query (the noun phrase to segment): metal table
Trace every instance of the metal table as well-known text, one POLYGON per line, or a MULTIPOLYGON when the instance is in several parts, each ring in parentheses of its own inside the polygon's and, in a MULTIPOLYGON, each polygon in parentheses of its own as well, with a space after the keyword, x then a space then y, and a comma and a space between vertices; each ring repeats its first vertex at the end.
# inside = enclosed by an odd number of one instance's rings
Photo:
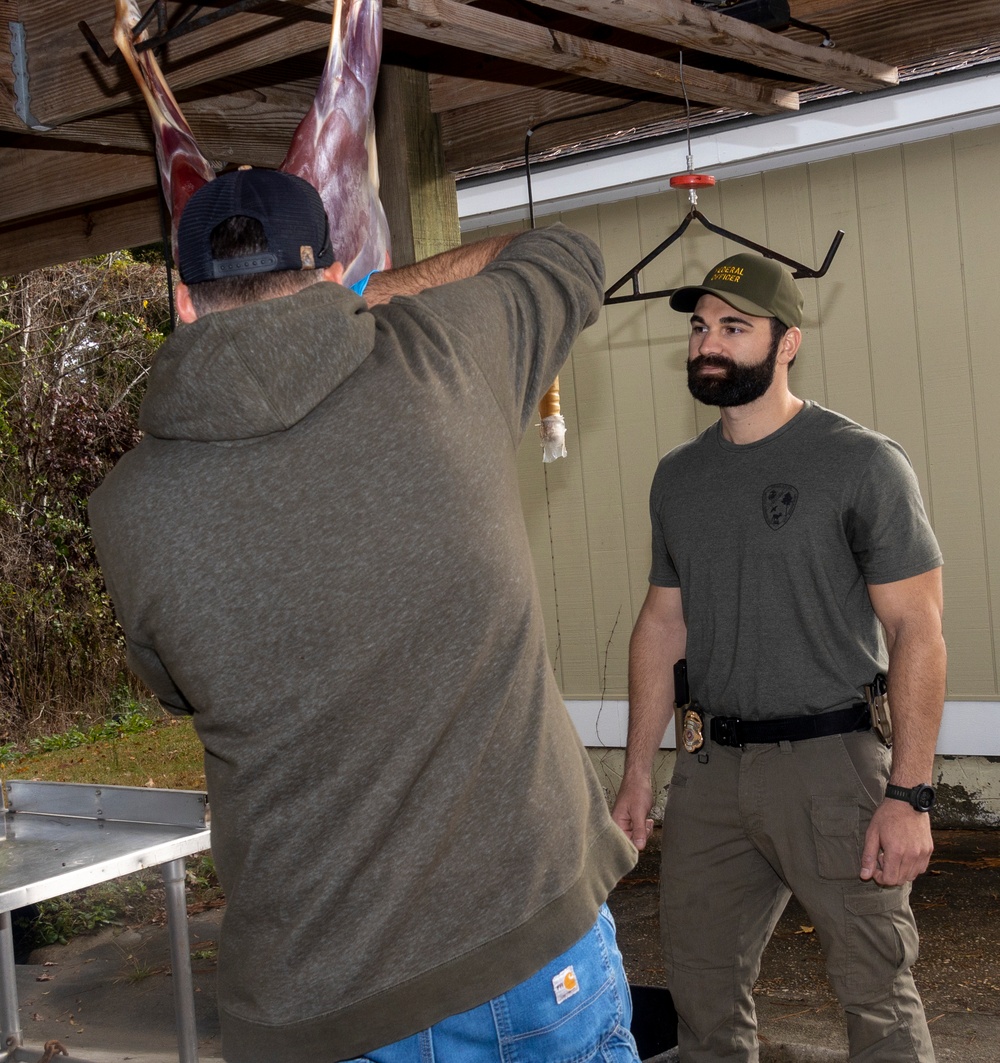
POLYGON ((196 1063, 198 1056, 185 891, 185 858, 210 848, 210 831, 206 825, 207 796, 203 792, 67 783, 9 781, 5 786, 7 803, 0 816, 0 1028, 4 1040, 0 1048, 0 1063, 38 1059, 39 1052, 24 1049, 19 1019, 11 918, 13 910, 153 866, 160 866, 165 884, 180 1062, 196 1063))

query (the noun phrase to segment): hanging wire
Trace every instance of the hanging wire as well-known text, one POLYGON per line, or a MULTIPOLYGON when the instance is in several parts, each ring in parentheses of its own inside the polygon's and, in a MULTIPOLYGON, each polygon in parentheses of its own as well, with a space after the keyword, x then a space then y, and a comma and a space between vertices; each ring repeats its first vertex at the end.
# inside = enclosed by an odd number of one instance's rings
POLYGON ((688 201, 691 205, 691 210, 696 210, 698 205, 698 184, 714 185, 716 180, 707 174, 698 174, 694 172, 694 149, 691 144, 691 99, 688 95, 688 84, 684 80, 684 51, 681 47, 677 54, 677 64, 680 75, 680 89, 684 98, 684 135, 688 141, 688 176, 689 180, 678 183, 677 175, 671 178, 671 187, 688 187, 688 201))
POLYGON ((634 101, 630 100, 620 104, 578 115, 568 115, 550 119, 528 128, 525 135, 524 152, 530 226, 533 230, 535 226, 529 150, 530 139, 534 132, 546 126, 568 121, 581 120, 621 110, 632 105, 634 101))
POLYGON ((678 60, 680 84, 683 96, 685 109, 685 128, 687 151, 686 159, 688 172, 693 172, 693 152, 691 134, 691 108, 684 75, 684 61, 683 48, 678 52, 678 60))
MULTIPOLYGON (((535 224, 529 150, 530 139, 535 131, 549 125, 565 121, 589 118, 623 109, 631 105, 633 101, 626 101, 625 103, 579 115, 563 116, 547 120, 527 129, 525 137, 524 148, 525 171, 526 175, 530 228, 535 229, 535 224)), ((547 520, 550 542, 550 551, 554 558, 554 529, 548 480, 549 474, 547 463, 543 463, 543 477, 547 520)), ((561 633, 559 599, 557 590, 555 596, 555 626, 556 630, 555 651, 555 660, 558 661, 561 653, 561 633)))

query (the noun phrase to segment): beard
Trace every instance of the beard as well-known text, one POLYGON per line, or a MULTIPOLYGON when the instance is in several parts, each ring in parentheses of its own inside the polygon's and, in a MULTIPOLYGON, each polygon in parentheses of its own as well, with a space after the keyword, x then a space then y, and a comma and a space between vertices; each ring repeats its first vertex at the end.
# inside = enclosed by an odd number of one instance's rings
POLYGON ((772 343, 770 350, 761 362, 749 365, 740 365, 728 358, 721 356, 700 356, 688 362, 688 387, 693 397, 704 404, 719 407, 737 407, 751 403, 765 394, 773 381, 780 340, 772 343), (704 365, 726 369, 725 375, 703 377, 699 371, 704 365))

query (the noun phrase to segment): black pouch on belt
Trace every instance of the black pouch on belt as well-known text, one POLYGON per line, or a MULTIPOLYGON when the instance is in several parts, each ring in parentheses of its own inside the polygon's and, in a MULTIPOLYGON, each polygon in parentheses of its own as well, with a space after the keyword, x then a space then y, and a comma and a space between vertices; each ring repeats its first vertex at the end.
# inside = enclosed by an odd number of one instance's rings
POLYGON ((691 701, 687 676, 686 659, 679 659, 674 666, 675 713, 674 711, 676 744, 678 750, 682 749, 689 753, 694 753, 701 749, 705 742, 703 713, 696 702, 691 701))

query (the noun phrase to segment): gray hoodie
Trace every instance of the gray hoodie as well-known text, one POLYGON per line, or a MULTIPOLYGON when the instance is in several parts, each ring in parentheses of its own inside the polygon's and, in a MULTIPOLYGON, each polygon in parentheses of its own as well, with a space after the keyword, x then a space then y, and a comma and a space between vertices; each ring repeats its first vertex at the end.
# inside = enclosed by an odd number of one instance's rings
POLYGON ((326 282, 291 296, 205 317, 172 336, 155 359, 139 422, 146 435, 93 495, 89 509, 98 552, 135 669, 171 711, 191 713, 204 748, 215 858, 228 901, 219 961, 219 993, 225 1058, 242 1063, 346 1059, 395 1041, 501 993, 535 972, 587 932, 612 886, 634 863, 635 851, 616 827, 554 683, 515 476, 517 445, 578 333, 597 317, 603 284, 599 251, 588 239, 559 226, 522 235, 479 275, 371 310, 350 291, 326 282))

